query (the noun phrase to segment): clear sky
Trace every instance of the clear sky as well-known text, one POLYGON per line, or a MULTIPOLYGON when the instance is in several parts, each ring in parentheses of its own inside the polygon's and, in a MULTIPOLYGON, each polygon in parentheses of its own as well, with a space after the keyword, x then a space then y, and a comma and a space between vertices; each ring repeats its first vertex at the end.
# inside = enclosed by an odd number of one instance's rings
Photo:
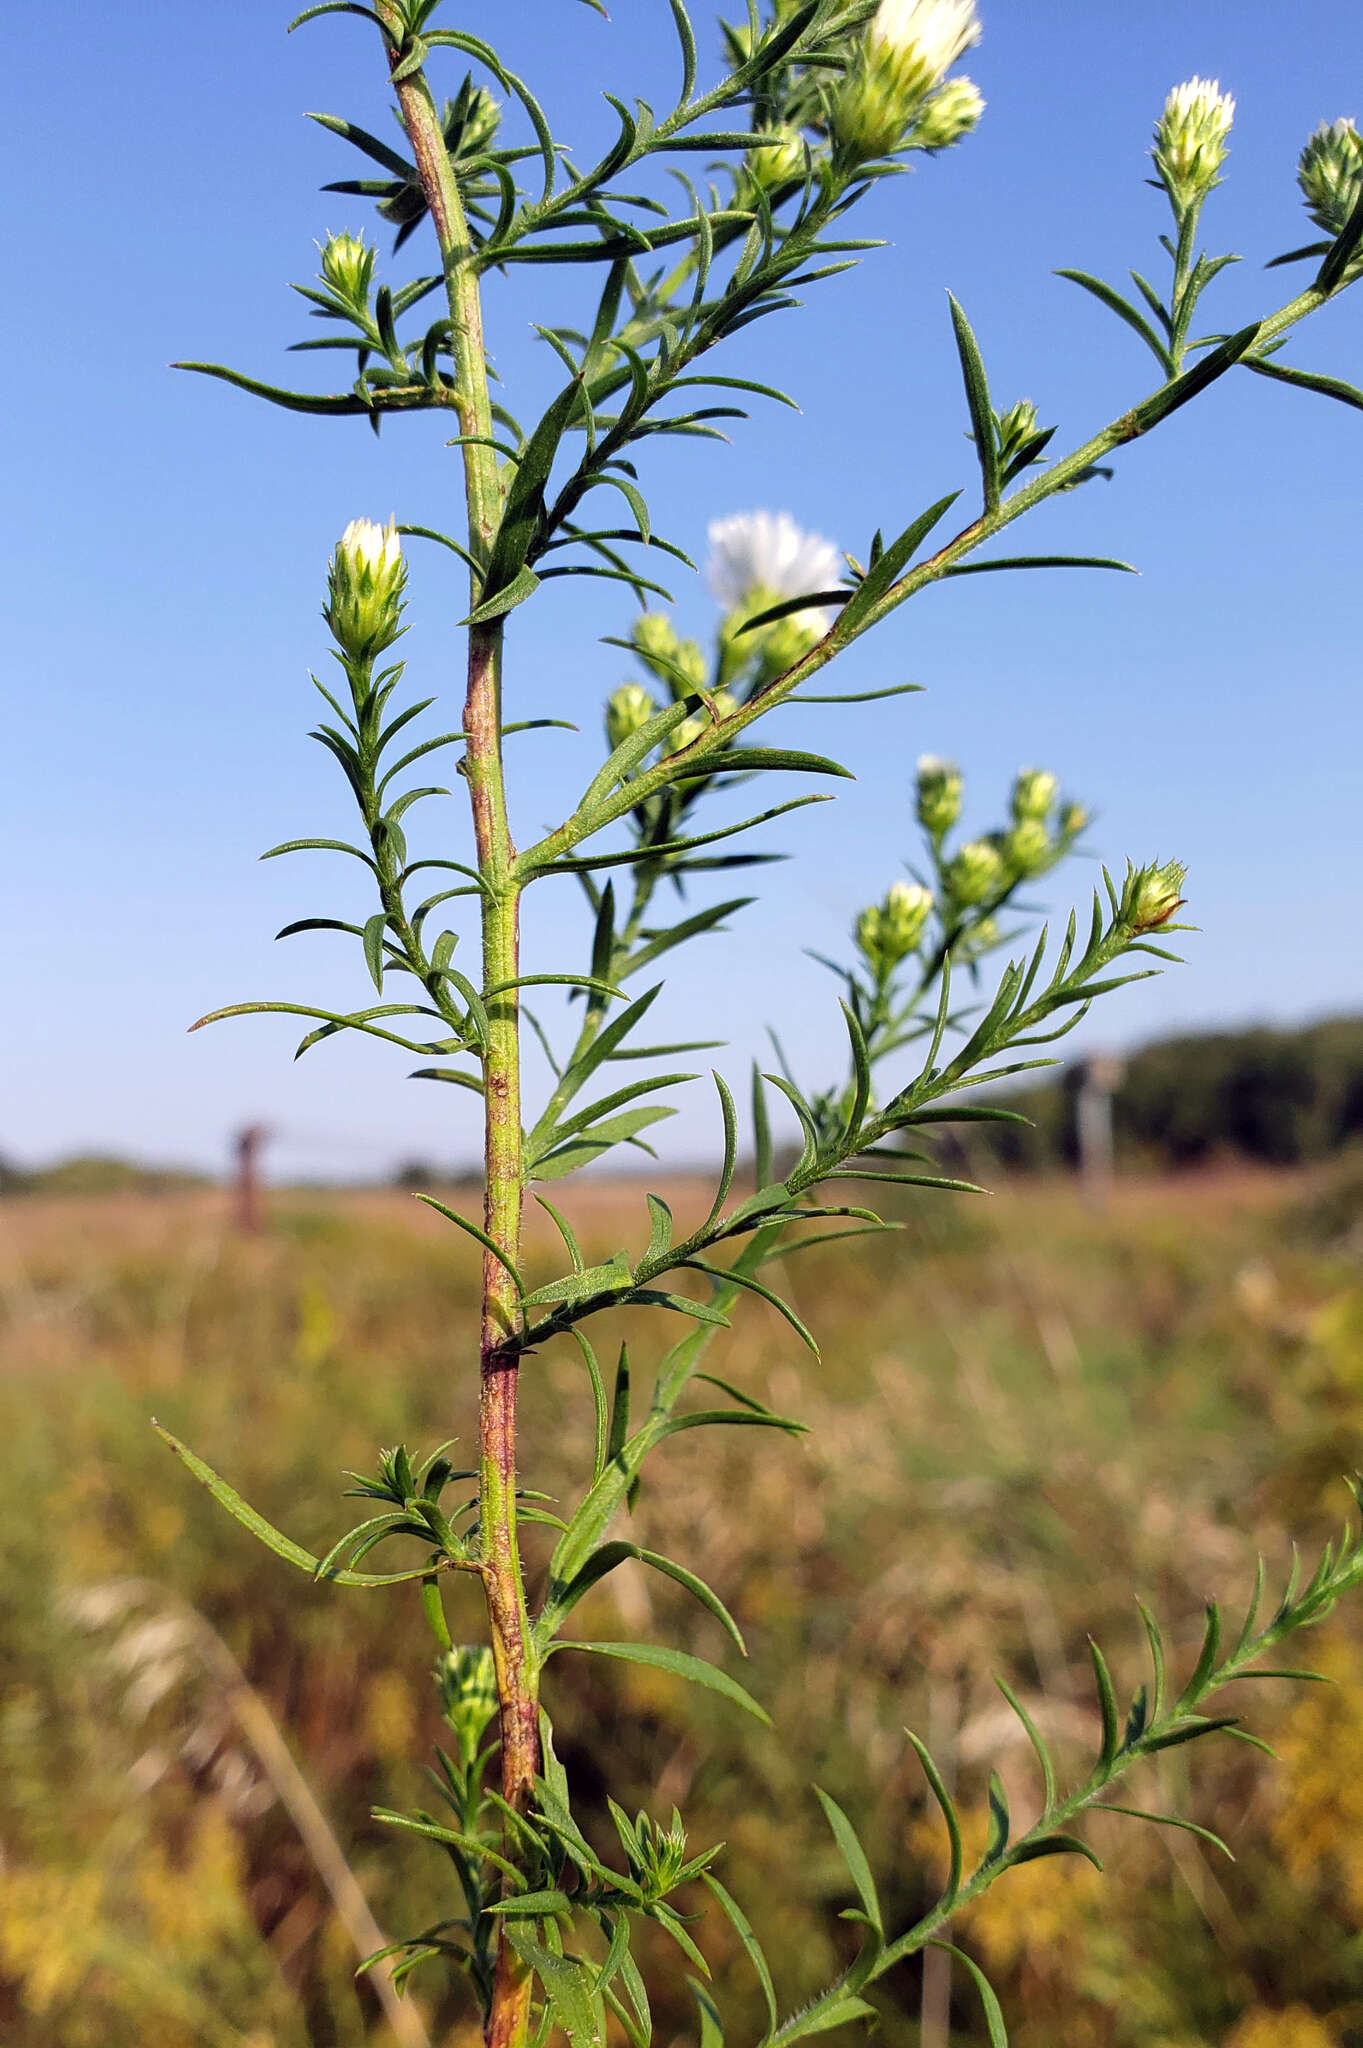
MULTIPOLYGON (((55 32, 46 9, 17 9, 9 25, 1 141, 11 197, 7 534, 5 923, 10 964, 0 1151, 32 1163, 91 1146, 216 1167, 240 1122, 275 1125, 278 1171, 363 1176, 406 1156, 466 1157, 471 1098, 406 1082, 402 1054, 325 1044, 294 1068, 289 1019, 184 1028, 211 1005, 265 994, 344 1007, 364 1001, 365 973, 342 939, 271 940, 292 917, 358 908, 348 865, 315 855, 255 865, 276 840, 348 827, 338 776, 305 734, 326 639, 317 614, 332 539, 355 514, 453 524, 458 465, 431 419, 391 422, 377 443, 362 422, 296 419, 165 365, 200 356, 322 389, 325 360, 283 354, 309 327, 286 281, 308 282, 326 230, 371 225, 363 203, 317 192, 358 162, 301 111, 332 110, 388 131, 374 33, 342 16, 287 37, 277 1, 73 0, 55 32)), ((801 951, 838 948, 852 916, 915 853, 910 785, 920 750, 957 755, 967 769, 971 822, 991 827, 1019 763, 1047 764, 1100 815, 1091 842, 1104 859, 1180 855, 1190 866, 1191 964, 1108 1003, 1088 1038, 1123 1044, 1185 1026, 1302 1017, 1360 1007, 1360 491, 1363 415, 1238 374, 1028 528, 1029 543, 1124 555, 1143 575, 972 578, 930 591, 845 659, 838 688, 917 680, 928 693, 840 711, 787 711, 783 738, 836 751, 859 778, 784 836, 799 858, 758 873, 770 899, 696 950, 663 999, 674 1022, 697 1010, 738 1071, 772 1017, 812 1085, 839 1041, 834 985, 801 951)), ((892 245, 745 338, 722 367, 767 376, 800 399, 802 415, 760 405, 729 447, 683 443, 653 463, 650 494, 660 526, 697 553, 710 517, 762 505, 784 510, 855 552, 972 475, 944 290, 962 298, 985 348, 996 400, 1030 394, 1066 447, 1149 389, 1151 365, 1136 340, 1052 272, 1065 264, 1121 276, 1156 263, 1163 201, 1143 183, 1150 125, 1169 85, 1194 73, 1220 77, 1240 101, 1227 182, 1204 217, 1211 246, 1242 251, 1210 323, 1226 330, 1288 297, 1300 272, 1263 274, 1262 260, 1310 237, 1293 182, 1299 145, 1320 119, 1363 112, 1363 14, 1262 0, 1147 0, 1140 7, 982 0, 986 39, 968 62, 989 106, 968 143, 885 187, 860 217, 892 245)), ((513 743, 520 833, 554 822, 597 757, 600 706, 624 659, 598 639, 628 624, 628 594, 574 582, 516 615, 509 638, 509 715, 574 717, 584 735, 530 734, 513 743)), ((602 88, 663 99, 675 66, 664 0, 618 0, 609 23, 571 0, 449 1, 448 17, 497 39, 584 156, 607 131, 602 88)), ((573 310, 559 271, 489 286, 489 343, 522 417, 554 377, 528 323, 573 310)), ((459 616, 459 583, 430 552, 413 565, 412 682, 458 704, 444 628, 459 616)), ((1287 359, 1363 382, 1363 287, 1292 343, 1287 359)), ((581 964, 567 887, 531 911, 528 970, 581 964)), ((679 569, 680 617, 695 631, 712 618, 702 585, 679 569)), ((430 804, 426 829, 465 850, 462 810, 430 804)), ((673 1156, 708 1149, 708 1120, 676 1123, 673 1156)), ((1075 864, 1046 886, 1049 897, 1082 897, 1092 873, 1075 864)), ((388 277, 432 267, 413 242, 388 277)), ((453 91, 463 73, 446 53, 436 83, 453 91)))

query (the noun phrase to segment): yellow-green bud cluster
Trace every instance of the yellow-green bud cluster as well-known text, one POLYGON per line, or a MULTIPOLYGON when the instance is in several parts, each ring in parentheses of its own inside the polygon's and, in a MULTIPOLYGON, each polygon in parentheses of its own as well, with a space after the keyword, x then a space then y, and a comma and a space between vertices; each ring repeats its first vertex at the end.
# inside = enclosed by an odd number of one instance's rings
POLYGON ((612 751, 641 730, 660 708, 644 686, 636 682, 627 682, 619 687, 607 701, 605 720, 608 743, 612 751))
POLYGON ((1235 114, 1234 96, 1220 91, 1219 82, 1195 77, 1171 90, 1155 127, 1152 157, 1175 211, 1180 218, 1219 183, 1217 174, 1227 154, 1227 140, 1235 114))
POLYGON ((808 159, 806 145, 799 131, 791 131, 782 135, 780 140, 750 151, 745 161, 745 167, 754 184, 765 193, 805 178, 808 159))
POLYGON ((1299 158, 1298 181, 1311 219, 1331 237, 1340 234, 1363 193, 1363 138, 1353 120, 1342 119, 1322 124, 1308 140, 1299 158))
POLYGON ((360 236, 343 233, 331 236, 321 250, 321 278, 342 301, 359 311, 367 308, 373 279, 377 251, 360 236))
POLYGON ((955 763, 930 754, 921 755, 917 765, 916 810, 919 823, 935 840, 940 840, 958 821, 962 808, 963 778, 955 763))
POLYGON ((1058 793, 1058 779, 1050 771, 1032 768, 1021 769, 1014 782, 1011 794, 1011 809, 1014 822, 1047 820, 1054 806, 1058 793))
POLYGON ((928 152, 936 152, 954 145, 974 129, 983 115, 986 103, 978 88, 967 76, 946 79, 940 87, 924 104, 915 119, 907 139, 909 147, 928 152))
POLYGON ((661 611, 644 610, 636 619, 631 634, 631 643, 643 664, 665 684, 674 698, 684 697, 705 686, 707 671, 705 656, 697 642, 680 638, 668 617, 661 611))
POLYGON ((1067 844, 1077 837, 1090 822, 1090 813, 1084 805, 1076 800, 1069 800, 1061 806, 1058 823, 1061 837, 1067 844))
POLYGON ((486 88, 477 87, 468 95, 459 142, 459 153, 461 157, 477 156, 486 150, 495 138, 500 124, 501 106, 486 88))
POLYGON ((1121 920, 1137 933, 1153 931, 1167 924, 1183 905, 1182 887, 1187 871, 1184 864, 1175 861, 1162 864, 1154 863, 1139 869, 1129 868, 1125 879, 1119 913, 1121 920))
POLYGON ((897 881, 890 886, 882 904, 866 908, 857 919, 854 931, 856 944, 871 968, 880 977, 887 977, 900 962, 919 948, 935 900, 930 890, 920 884, 897 881))
POLYGON ((323 615, 344 656, 358 663, 373 658, 393 643, 400 633, 406 570, 399 537, 393 524, 382 526, 366 519, 351 521, 336 546, 329 568, 328 599, 323 615))
POLYGON ((637 1814, 633 1828, 634 1845, 626 1852, 633 1874, 649 1896, 662 1896, 672 1888, 686 1861, 686 1835, 680 1815, 674 1807, 671 1828, 665 1829, 642 1810, 637 1814))
POLYGON ((493 1653, 488 1647, 455 1647, 446 1652, 435 1669, 445 1719, 457 1737, 464 1762, 470 1762, 476 1755, 483 1736, 498 1707, 498 1701, 493 1653))
POLYGON ((1057 850, 1045 818, 1025 816, 1016 820, 1004 837, 1001 851, 1005 863, 1013 875, 1024 878, 1038 874, 1052 864, 1057 850))
MULTIPOLYGON (((952 65, 980 36, 974 0, 880 0, 833 107, 832 133, 845 156, 861 163, 889 155, 902 147, 925 114, 931 127, 933 118, 926 104, 943 82, 952 65)), ((967 104, 959 100, 938 112, 937 120, 944 129, 959 119, 967 104)), ((945 144, 918 142, 919 147, 939 147, 945 144)))
POLYGON ((989 900, 1002 892, 1009 880, 1008 868, 999 846, 991 839, 980 839, 963 845, 949 864, 945 877, 952 902, 957 908, 967 908, 989 900))

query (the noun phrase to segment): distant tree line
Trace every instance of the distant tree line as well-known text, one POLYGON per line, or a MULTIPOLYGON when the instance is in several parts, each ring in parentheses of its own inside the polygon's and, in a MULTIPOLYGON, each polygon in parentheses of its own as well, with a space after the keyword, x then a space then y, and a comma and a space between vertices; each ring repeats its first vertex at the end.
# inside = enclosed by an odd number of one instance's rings
MULTIPOLYGON (((1304 1164, 1330 1157, 1363 1136, 1363 1017, 1344 1017, 1295 1030, 1266 1029, 1195 1034, 1160 1040, 1130 1055, 1111 1101, 1117 1163, 1174 1168, 1238 1157, 1275 1165, 1304 1164)), ((969 1135, 986 1139, 991 1153, 1013 1167, 1041 1170, 1077 1163, 1076 1097, 1083 1080, 1083 1063, 1077 1062, 1058 1079, 998 1095, 995 1100, 1028 1116, 1032 1125, 976 1126, 969 1135)))

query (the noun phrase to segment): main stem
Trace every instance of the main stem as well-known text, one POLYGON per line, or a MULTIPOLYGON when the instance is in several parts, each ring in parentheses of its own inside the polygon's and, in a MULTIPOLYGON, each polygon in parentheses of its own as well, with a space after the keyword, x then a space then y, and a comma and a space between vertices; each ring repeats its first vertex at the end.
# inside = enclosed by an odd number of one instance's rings
MULTIPOLYGON (((511 1267, 518 1261, 521 1226, 523 1153, 517 992, 520 890, 507 814, 501 744, 502 624, 498 621, 469 629, 463 772, 468 783, 482 892, 483 988, 503 991, 487 999, 488 1029, 483 1058, 485 1101, 485 1231, 511 1267)), ((518 1812, 527 1807, 538 1766, 538 1672, 529 1625, 517 1536, 516 1469, 517 1358, 506 1343, 520 1328, 519 1298, 507 1264, 491 1250, 484 1257, 480 1343, 480 1549, 499 1699, 502 1797, 518 1812)), ((467 220, 433 99, 420 69, 394 84, 443 258, 455 372, 451 401, 466 439, 463 448, 470 552, 478 566, 471 574, 471 605, 481 599, 482 575, 502 515, 503 491, 491 440, 493 426, 478 283, 467 220)), ((520 2048, 528 2033, 532 1984, 529 1972, 500 1933, 493 1994, 485 2025, 487 2048, 520 2048)), ((395 63, 403 41, 402 25, 392 0, 379 0, 379 10, 395 63)))

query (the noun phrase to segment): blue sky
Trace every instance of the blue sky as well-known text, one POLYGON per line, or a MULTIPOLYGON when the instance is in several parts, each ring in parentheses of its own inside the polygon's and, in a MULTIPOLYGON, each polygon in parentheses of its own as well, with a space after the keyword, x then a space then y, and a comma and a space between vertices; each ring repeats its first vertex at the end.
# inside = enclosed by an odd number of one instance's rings
MULTIPOLYGON (((11 23, 4 118, 16 302, 10 336, 7 923, 16 994, 6 1006, 0 1152, 34 1162, 91 1145, 218 1167, 233 1126, 260 1117, 278 1129, 277 1170, 358 1177, 411 1155, 455 1159, 473 1143, 464 1098, 406 1082, 406 1060, 366 1045, 323 1045, 295 1068, 287 1020, 184 1029, 211 1005, 265 994, 344 1007, 364 999, 363 968, 337 939, 271 940, 291 917, 356 910, 352 878, 319 855, 256 865, 265 845, 347 826, 339 780, 304 735, 326 639, 317 614, 331 541, 355 514, 453 523, 458 469, 431 420, 392 421, 378 443, 360 422, 297 419, 165 366, 198 356, 305 383, 321 362, 282 353, 308 329, 287 281, 308 282, 326 230, 370 225, 362 204, 316 190, 356 168, 345 147, 300 117, 314 107, 388 129, 374 36, 344 17, 286 36, 275 0, 215 8, 80 0, 64 11, 60 68, 42 9, 11 23)), ((828 746, 859 778, 795 830, 766 837, 799 857, 759 875, 768 898, 677 970, 663 1003, 674 1022, 698 1010, 738 1071, 772 1017, 811 1084, 837 1048, 835 986, 801 951, 837 949, 852 915, 912 858, 911 771, 920 750, 957 755, 967 769, 971 823, 995 824, 1016 766, 1044 762, 1096 810, 1099 855, 1186 858, 1197 923, 1187 966, 1108 1003, 1088 1038, 1122 1044, 1188 1025, 1306 1017, 1360 1006, 1357 912, 1363 745, 1358 684, 1360 415, 1240 375, 1119 460, 1118 474, 1042 513, 1027 543, 1124 555, 1143 575, 972 579, 929 592, 846 658, 842 688, 915 680, 927 693, 856 708, 783 713, 787 743, 828 746)), ((1292 175, 1300 143, 1320 119, 1363 111, 1363 17, 1332 8, 1327 36, 1275 1, 1153 0, 1137 9, 984 0, 985 41, 969 60, 989 110, 968 144, 884 187, 861 218, 892 245, 736 344, 726 369, 761 374, 795 394, 802 414, 760 406, 729 447, 680 443, 648 475, 657 522, 696 554, 710 517, 765 504, 853 549, 971 478, 944 291, 958 292, 984 345, 996 400, 1030 394, 1068 446, 1150 388, 1140 345, 1052 271, 1153 265, 1163 203, 1144 183, 1149 126, 1169 85, 1195 72, 1219 77, 1240 100, 1227 181, 1205 216, 1208 243, 1249 258, 1227 276, 1212 325, 1229 328, 1289 296, 1296 273, 1263 273, 1263 259, 1308 237, 1292 175)), ((560 816, 597 754, 600 706, 624 660, 598 636, 623 630, 630 608, 593 584, 560 585, 510 632, 509 715, 574 717, 584 733, 525 735, 513 760, 521 837, 560 816)), ((560 134, 585 153, 607 132, 601 89, 663 99, 675 68, 664 0, 620 0, 609 24, 570 0, 450 7, 540 86, 560 134)), ((564 274, 530 272, 489 290, 489 344, 522 417, 554 379, 529 322, 572 315, 564 274)), ((441 559, 413 563, 412 685, 458 703, 448 636, 462 592, 441 559)), ((1313 323, 1288 358, 1363 382, 1363 291, 1313 323)), ((529 969, 579 965, 576 905, 547 893, 529 914, 529 969)), ((428 805, 428 826, 457 856, 467 836, 460 808, 428 805)), ((702 585, 681 570, 678 612, 693 631, 712 617, 702 585)), ((705 1149, 709 1124, 689 1113, 674 1125, 673 1157, 705 1149)), ((1092 873, 1075 864, 1047 885, 1051 899, 1082 898, 1092 873)), ((385 276, 431 267, 412 243, 385 276)))

